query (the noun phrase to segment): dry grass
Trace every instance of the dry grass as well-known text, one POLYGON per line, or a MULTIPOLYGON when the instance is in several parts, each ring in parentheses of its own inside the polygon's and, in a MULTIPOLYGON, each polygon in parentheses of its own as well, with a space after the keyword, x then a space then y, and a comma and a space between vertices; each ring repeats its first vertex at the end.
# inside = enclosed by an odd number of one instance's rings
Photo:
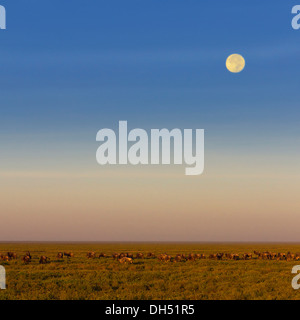
POLYGON ((133 265, 123 265, 109 257, 105 258, 87 259, 85 254, 89 251, 104 252, 110 255, 114 252, 144 252, 167 253, 173 256, 178 253, 202 253, 207 254, 221 252, 240 253, 258 251, 288 252, 300 252, 300 245, 257 244, 253 245, 245 244, 235 245, 219 244, 140 244, 0 244, 0 252, 15 251, 19 256, 18 260, 0 263, 6 267, 7 275, 7 290, 0 290, 0 299, 146 299, 300 299, 300 290, 294 290, 291 286, 292 275, 291 270, 294 265, 300 264, 300 261, 253 260, 245 261, 234 261, 230 260, 220 261, 204 259, 192 262, 164 263, 160 262, 156 259, 148 259, 134 260, 133 265), (59 251, 72 251, 76 257, 59 261, 56 256, 59 251), (20 258, 28 249, 33 256, 32 264, 24 265, 20 258), (41 265, 37 262, 42 254, 51 258, 51 264, 41 265))

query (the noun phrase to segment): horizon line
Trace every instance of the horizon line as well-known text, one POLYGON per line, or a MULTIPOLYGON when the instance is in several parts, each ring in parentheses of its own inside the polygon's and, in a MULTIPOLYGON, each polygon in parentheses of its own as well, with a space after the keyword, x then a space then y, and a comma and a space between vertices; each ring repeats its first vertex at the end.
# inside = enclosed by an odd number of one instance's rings
POLYGON ((0 244, 21 243, 25 244, 34 243, 38 244, 41 243, 54 243, 58 244, 60 243, 79 244, 83 243, 88 244, 154 244, 152 243, 159 244, 299 244, 300 246, 300 241, 250 241, 210 241, 127 241, 129 240, 121 241, 104 241, 82 240, 66 240, 62 241, 48 240, 43 241, 35 240, 30 240, 22 241, 24 240, 8 241, 1 241, 0 239, 0 244))

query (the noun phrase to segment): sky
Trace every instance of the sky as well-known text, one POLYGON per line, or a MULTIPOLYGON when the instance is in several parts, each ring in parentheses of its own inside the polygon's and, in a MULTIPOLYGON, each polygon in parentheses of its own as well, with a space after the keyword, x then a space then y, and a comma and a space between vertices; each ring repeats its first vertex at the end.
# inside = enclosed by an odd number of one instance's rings
POLYGON ((224 0, 208 1, 189 0, 111 1, 23 0, 0 0, 7 13, 7 29, 0 32, 0 241, 299 241, 300 206, 299 202, 300 172, 299 164, 300 110, 298 101, 300 65, 300 31, 291 28, 291 10, 297 1, 224 0), (119 120, 127 120, 129 129, 174 128, 205 129, 205 169, 201 176, 184 176, 184 166, 100 166, 96 161, 97 140, 96 133, 103 128, 117 129, 119 120), (239 74, 230 73, 225 66, 226 58, 233 53, 240 53, 245 59, 247 67, 239 74))

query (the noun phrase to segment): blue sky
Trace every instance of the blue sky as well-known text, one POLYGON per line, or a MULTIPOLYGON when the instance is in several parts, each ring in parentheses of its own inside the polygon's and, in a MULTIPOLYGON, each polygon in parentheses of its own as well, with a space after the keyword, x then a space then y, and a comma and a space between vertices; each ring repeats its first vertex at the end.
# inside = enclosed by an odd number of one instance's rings
MULTIPOLYGON (((221 173, 236 176, 261 175, 264 171, 274 178, 279 174, 289 176, 299 173, 299 118, 300 30, 296 31, 291 28, 291 10, 296 1, 226 0, 213 1, 185 0, 117 1, 39 0, 0 0, 7 10, 7 30, 0 30, 0 145, 0 172, 44 172, 69 171, 77 174, 85 171, 102 172, 95 160, 97 145, 95 139, 97 131, 104 127, 117 128, 118 120, 128 120, 129 128, 205 128, 206 175, 221 173), (225 69, 225 59, 232 53, 241 53, 246 61, 246 68, 239 74, 232 74, 225 69)), ((169 204, 175 199, 166 195, 169 204)), ((206 185, 200 177, 199 184, 206 185)), ((266 187, 266 194, 271 190, 266 187)))
MULTIPOLYGON (((88 4, 84 1, 50 1, 3 1, 7 11, 7 30, 0 33, 1 46, 0 59, 0 71, 1 109, 0 132, 12 137, 17 134, 27 134, 41 137, 56 134, 54 143, 69 144, 82 141, 81 147, 92 145, 95 134, 101 127, 116 127, 118 120, 128 120, 131 127, 205 128, 209 134, 207 139, 225 130, 235 138, 237 134, 245 141, 254 128, 262 138, 272 135, 275 129, 281 128, 284 136, 294 135, 299 123, 298 86, 300 43, 300 33, 291 28, 291 11, 294 1, 213 1, 153 1, 92 1, 88 4), (236 52, 242 54, 246 60, 246 68, 240 75, 231 74, 224 68, 227 55, 236 52)), ((218 149, 211 143, 207 148, 218 149)))
POLYGON ((184 125, 205 126, 212 124, 235 123, 249 121, 262 122, 266 125, 276 122, 286 121, 293 124, 299 114, 296 94, 300 65, 297 61, 300 53, 299 32, 292 30, 290 23, 292 1, 263 1, 225 1, 173 1, 89 1, 72 1, 72 5, 67 1, 1 1, 6 6, 8 30, 1 32, 0 77, 3 129, 9 130, 11 124, 16 123, 26 130, 37 129, 44 131, 56 129, 63 130, 69 127, 78 127, 78 122, 88 130, 92 126, 114 121, 126 117, 144 125, 150 119, 152 126, 155 122, 172 126, 184 125), (224 67, 226 57, 233 52, 243 53, 247 64, 245 71, 238 75, 230 74, 224 67))

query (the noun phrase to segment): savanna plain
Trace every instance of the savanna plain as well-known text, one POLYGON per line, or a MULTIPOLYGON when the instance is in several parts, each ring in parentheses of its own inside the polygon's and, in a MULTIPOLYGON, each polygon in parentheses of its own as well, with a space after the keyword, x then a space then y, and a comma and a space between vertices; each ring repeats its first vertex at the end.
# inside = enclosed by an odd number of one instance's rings
POLYGON ((140 299, 200 299, 204 300, 211 299, 257 299, 261 300, 284 299, 300 299, 300 290, 294 290, 291 285, 291 281, 294 276, 291 272, 293 266, 300 264, 296 259, 275 259, 259 258, 254 252, 296 253, 300 251, 300 244, 236 244, 168 243, 49 243, 0 243, 0 254, 5 255, 9 252, 15 252, 18 258, 0 261, 6 270, 7 290, 0 290, 0 300, 26 300, 55 300, 68 299, 83 300, 108 299, 117 300, 140 299), (134 257, 131 263, 120 263, 119 259, 111 257, 115 253, 129 253, 134 257), (205 258, 175 261, 175 257, 180 254, 187 257, 191 254, 205 255, 205 258), (60 252, 72 252, 74 256, 60 258, 56 255, 60 252), (159 255, 165 253, 171 257, 171 261, 158 260, 159 255), (22 259, 29 250, 32 260, 26 264, 22 259), (224 253, 223 259, 209 258, 211 254, 224 253), (235 254, 239 256, 239 260, 226 258, 225 254, 235 254), (253 253, 252 258, 243 259, 244 253, 253 253), (40 263, 41 255, 50 258, 44 263, 40 263), (95 252, 95 257, 88 258, 88 252, 95 252), (135 258, 138 253, 142 253, 145 257, 139 259, 135 258), (155 253, 155 257, 146 257, 149 252, 155 253), (106 257, 99 257, 100 253, 105 253, 106 257))

